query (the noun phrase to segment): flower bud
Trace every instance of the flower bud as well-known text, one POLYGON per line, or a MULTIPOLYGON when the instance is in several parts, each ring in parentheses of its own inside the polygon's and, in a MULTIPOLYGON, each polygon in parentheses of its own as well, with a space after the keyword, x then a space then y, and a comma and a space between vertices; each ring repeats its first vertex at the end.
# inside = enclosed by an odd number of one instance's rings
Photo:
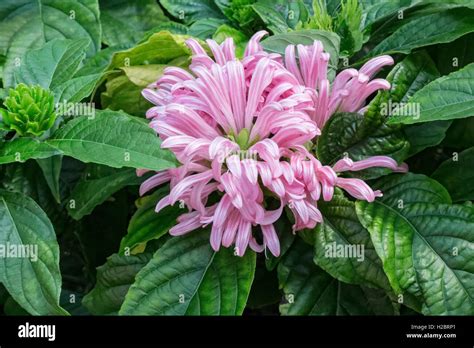
POLYGON ((21 136, 30 135, 39 136, 52 127, 56 118, 54 107, 54 96, 50 91, 38 86, 28 86, 24 84, 20 84, 14 89, 10 89, 9 95, 4 102, 6 109, 0 109, 1 123, 2 128, 8 130, 15 130, 21 136))

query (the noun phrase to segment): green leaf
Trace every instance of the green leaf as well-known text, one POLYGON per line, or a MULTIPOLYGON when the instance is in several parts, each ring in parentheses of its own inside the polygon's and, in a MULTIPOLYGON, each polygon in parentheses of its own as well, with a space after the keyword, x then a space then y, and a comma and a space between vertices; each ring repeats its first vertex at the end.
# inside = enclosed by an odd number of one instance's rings
POLYGON ((443 75, 445 75, 464 67, 470 63, 474 62, 474 47, 472 43, 474 39, 474 33, 465 35, 455 41, 445 44, 437 46, 435 50, 435 59, 438 68, 443 75))
POLYGON ((86 178, 78 182, 72 193, 68 200, 67 210, 68 210, 70 216, 79 221, 83 216, 88 215, 93 211, 95 207, 103 203, 111 196, 123 188, 130 185, 139 185, 144 179, 137 177, 135 170, 130 168, 123 168, 99 177, 91 179, 86 178), (70 202, 74 202, 73 206, 70 202))
POLYGON ((103 33, 102 42, 109 46, 122 45, 132 46, 140 40, 146 31, 150 30, 155 27, 168 20, 155 0, 140 0, 131 2, 127 0, 100 0, 101 16, 101 21, 103 33))
POLYGON ((396 314, 396 310, 388 296, 382 291, 354 285, 345 284, 332 277, 313 263, 313 251, 311 246, 305 243, 300 238, 295 243, 278 267, 278 278, 287 303, 280 305, 280 311, 282 315, 391 315, 396 314))
MULTIPOLYGON (((380 91, 370 104, 367 113, 369 117, 392 118, 400 117, 398 113, 415 93, 429 83, 439 77, 439 72, 428 54, 424 50, 410 55, 394 67, 388 75, 387 80, 392 84, 389 90, 380 91)), ((413 125, 405 127, 403 131, 410 144, 410 149, 409 156, 413 155, 429 147, 437 145, 444 139, 447 128, 450 126, 450 121, 443 121, 430 124, 413 125)))
POLYGON ((407 8, 411 6, 420 2, 420 0, 413 0, 409 1, 405 0, 361 0, 363 11, 362 24, 362 28, 368 28, 374 23, 387 17, 397 15, 399 11, 403 11, 407 8))
MULTIPOLYGON (((158 64, 150 64, 148 65, 140 65, 120 68, 123 73, 118 72, 110 75, 106 84, 106 91, 101 94, 101 98, 102 106, 114 110, 122 110, 132 115, 144 117, 147 110, 154 106, 142 96, 142 90, 151 83, 159 79, 162 75, 164 70, 168 65, 158 64)), ((175 61, 175 66, 179 66, 183 67, 182 61, 175 61)))
POLYGON ((42 48, 27 52, 22 63, 15 73, 17 83, 23 83, 29 85, 39 85, 46 89, 54 89, 63 83, 67 82, 78 69, 81 62, 85 57, 85 50, 89 44, 89 39, 67 40, 61 40, 57 39, 45 44, 42 48))
MULTIPOLYGON (((409 143, 405 138, 399 127, 391 126, 369 116, 362 116, 356 113, 338 113, 331 117, 324 127, 321 135, 318 139, 317 150, 317 156, 322 163, 327 164, 333 164, 346 155, 353 160, 361 160, 371 156, 380 155, 389 156, 398 161, 401 161, 406 158, 409 148, 409 143)), ((349 174, 351 175, 366 178, 373 178, 388 173, 389 170, 381 168, 375 168, 349 174)))
POLYGON ((324 216, 324 220, 313 232, 315 237, 314 250, 314 262, 331 275, 341 281, 348 283, 381 288, 390 291, 390 286, 382 268, 382 264, 374 248, 367 230, 360 224, 355 211, 355 203, 342 196, 337 196, 331 201, 318 204, 318 208, 324 216), (347 250, 347 253, 339 252, 341 250, 347 250))
POLYGON ((136 86, 124 73, 119 75, 112 75, 106 83, 106 91, 101 94, 101 104, 102 106, 111 110, 121 110, 131 115, 140 117, 144 117, 147 110, 153 106, 153 104, 146 100, 141 93, 144 87, 136 86))
MULTIPOLYGON (((443 144, 448 147, 452 147, 456 149, 465 149, 474 146, 474 137, 471 135, 474 134, 474 117, 470 117, 468 118, 454 120, 447 132, 443 144)), ((435 121, 430 123, 436 123, 435 121)))
POLYGON ((124 72, 128 79, 134 84, 139 87, 143 88, 147 86, 158 79, 162 75, 164 70, 168 66, 161 64, 150 64, 148 65, 142 65, 126 67, 121 68, 124 72))
MULTIPOLYGON (((468 117, 474 115, 474 95, 472 92, 472 86, 474 82, 474 63, 473 63, 460 70, 437 79, 430 83, 414 94, 412 98, 409 100, 409 104, 415 105, 419 105, 420 112, 417 118, 405 110, 401 110, 405 116, 389 119, 388 123, 401 123, 408 124, 424 122, 429 122, 441 120, 448 120, 468 117)), ((405 105, 405 109, 408 109, 409 105, 405 105)))
POLYGON ((474 179, 474 146, 462 152, 454 155, 455 157, 449 159, 442 163, 432 175, 433 178, 441 183, 450 192, 453 201, 458 202, 472 200, 474 200, 474 185, 466 183, 472 183, 474 179))
POLYGON ((407 173, 405 174, 394 174, 381 178, 371 185, 375 189, 381 190, 384 195, 381 199, 386 204, 390 206, 395 206, 403 208, 406 204, 423 203, 444 204, 448 204, 452 203, 451 198, 446 188, 436 181, 424 175, 420 174, 407 173))
POLYGON ((143 253, 138 255, 122 256, 115 254, 107 258, 107 262, 103 265, 97 268, 97 282, 94 287, 83 299, 84 306, 94 315, 113 315, 117 314, 131 285, 134 283, 136 274, 148 263, 152 256, 152 253, 143 253))
POLYGON ((124 67, 148 64, 164 64, 169 62, 174 59, 184 56, 189 56, 191 52, 184 43, 187 38, 186 36, 173 34, 167 31, 160 31, 160 32, 152 34, 147 40, 130 49, 114 53, 111 64, 109 65, 108 70, 124 67))
POLYGON ((69 80, 57 87, 54 91, 55 96, 56 100, 63 101, 67 101, 67 103, 74 103, 79 102, 83 99, 91 95, 103 74, 99 73, 100 74, 95 74, 84 76, 75 77, 69 80))
POLYGON ((217 253, 212 250, 209 241, 209 233, 201 229, 184 236, 172 238, 163 245, 154 255, 152 260, 137 274, 135 283, 131 287, 126 296, 125 301, 120 311, 121 315, 240 315, 244 310, 254 276, 256 259, 255 253, 248 250, 242 258, 233 255, 232 249, 222 249, 217 253))
POLYGON ((376 250, 382 260, 384 269, 393 289, 399 294, 413 295, 421 301, 423 315, 464 315, 473 313, 474 309, 473 293, 474 287, 474 267, 469 261, 474 257, 474 241, 472 237, 474 229, 474 209, 470 206, 450 205, 447 194, 441 185, 430 179, 410 176, 396 175, 393 180, 386 178, 380 183, 373 186, 383 190, 385 196, 373 203, 358 201, 356 205, 357 214, 362 223, 369 231, 376 250), (419 182, 413 182, 415 177, 419 182))
POLYGON ((55 155, 57 156, 52 156, 48 158, 41 159, 37 159, 37 162, 41 169, 43 173, 45 179, 51 192, 57 203, 60 203, 60 196, 59 179, 61 170, 62 162, 62 155, 55 155))
POLYGON ((41 142, 35 139, 24 137, 1 143, 0 144, 0 164, 3 164, 15 162, 23 162, 29 159, 41 159, 60 154, 61 152, 53 147, 44 142, 41 142))
POLYGON ((91 94, 102 74, 98 73, 73 77, 77 71, 79 66, 85 57, 85 51, 89 43, 88 39, 68 40, 61 40, 57 39, 47 43, 41 48, 37 50, 28 51, 25 55, 23 64, 15 71, 16 82, 34 85, 40 85, 45 88, 52 90, 55 95, 56 101, 78 102, 91 94))
POLYGON ((337 34, 331 32, 319 30, 300 30, 284 34, 280 34, 269 37, 262 42, 262 45, 266 51, 277 53, 284 55, 286 47, 291 44, 295 45, 299 44, 306 45, 312 45, 315 39, 322 42, 326 52, 330 54, 330 59, 329 64, 330 70, 334 73, 337 67, 339 56, 339 48, 340 40, 337 34))
POLYGON ((413 19, 406 24, 397 29, 394 33, 385 39, 372 50, 370 52, 369 56, 376 56, 382 54, 404 53, 408 54, 414 49, 439 43, 446 43, 454 40, 466 34, 474 31, 474 22, 471 20, 474 15, 474 10, 463 8, 455 8, 437 12, 413 19))
POLYGON ((176 206, 170 206, 163 209, 158 213, 155 212, 155 207, 159 200, 169 193, 169 187, 163 187, 151 195, 140 198, 136 203, 138 209, 132 217, 129 224, 127 235, 121 240, 120 251, 124 252, 126 248, 130 249, 131 253, 135 252, 134 248, 141 247, 151 240, 160 238, 168 232, 170 228, 176 225, 176 221, 177 217, 185 212, 176 206))
POLYGON ((282 34, 286 33, 291 29, 295 29, 299 21, 304 22, 308 19, 309 13, 302 0, 293 1, 277 0, 259 0, 251 6, 271 31, 275 34, 282 34))
POLYGON ((226 22, 223 19, 209 18, 207 19, 202 19, 198 20, 192 24, 189 28, 188 34, 194 37, 197 37, 204 40, 205 39, 212 37, 218 28, 226 22))
POLYGON ((19 193, 13 193, 1 190, 0 195, 0 223, 2 231, 0 235, 0 244, 3 248, 0 266, 0 280, 17 303, 31 314, 36 315, 63 315, 68 313, 59 306, 59 299, 61 288, 61 276, 59 268, 59 248, 54 230, 48 217, 32 199, 19 193), (16 256, 10 253, 16 251, 16 256))
POLYGON ((160 0, 160 4, 173 16, 181 20, 183 20, 186 24, 190 24, 195 21, 199 19, 212 18, 219 18, 226 19, 222 13, 216 5, 213 0, 160 0))
POLYGON ((90 162, 107 165, 114 168, 127 167, 149 169, 158 171, 175 166, 175 159, 171 153, 160 148, 161 142, 154 131, 148 126, 146 122, 128 115, 122 112, 104 111, 97 110, 95 117, 81 116, 74 119, 56 131, 47 143, 61 151, 65 154, 85 162, 90 162))
MULTIPOLYGON (((14 72, 23 58, 24 54, 29 50, 41 47, 47 42, 56 39, 76 39, 85 38, 89 40, 87 55, 91 56, 100 49, 100 39, 101 31, 99 19, 99 8, 97 0, 65 0, 61 1, 55 0, 5 0, 0 3, 0 31, 2 35, 0 39, 0 54, 7 56, 3 74, 4 86, 10 87, 14 85, 14 72)), ((19 66, 23 66, 23 61, 19 66)))
POLYGON ((116 52, 122 51, 128 47, 122 46, 114 46, 112 47, 108 47, 100 51, 95 55, 86 59, 83 63, 83 66, 79 69, 75 75, 75 77, 99 74, 103 73, 107 68, 110 64, 113 54, 116 52))

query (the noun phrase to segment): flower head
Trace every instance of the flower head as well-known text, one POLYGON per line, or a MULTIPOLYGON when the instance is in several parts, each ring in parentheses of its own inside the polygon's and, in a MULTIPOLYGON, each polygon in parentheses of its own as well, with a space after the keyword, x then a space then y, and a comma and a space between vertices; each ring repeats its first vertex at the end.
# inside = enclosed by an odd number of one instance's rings
POLYGON ((367 98, 375 92, 381 89, 390 89, 390 83, 384 79, 372 79, 383 67, 395 63, 390 56, 382 56, 371 59, 359 70, 350 68, 342 71, 336 76, 331 85, 327 77, 329 58, 329 54, 325 52, 321 42, 316 40, 312 46, 294 45, 287 46, 285 54, 285 64, 288 70, 292 72, 301 84, 307 87, 312 96, 314 109, 311 113, 311 117, 318 125, 322 129, 329 118, 337 112, 357 112, 362 113, 366 110, 363 107, 367 98), (295 56, 298 51, 298 58, 295 56))
MULTIPOLYGON (((213 58, 193 39, 186 41, 193 53, 190 72, 179 68, 167 68, 161 78, 143 91, 144 97, 156 105, 148 110, 147 117, 151 119, 150 125, 162 139, 162 147, 170 149, 181 163, 180 167, 159 172, 143 183, 140 189, 141 195, 164 182, 170 182, 171 192, 157 203, 156 211, 180 201, 190 210, 178 218, 178 224, 169 231, 173 235, 181 235, 207 225, 212 224, 210 244, 215 250, 235 244, 236 255, 243 255, 248 246, 257 252, 267 248, 277 257, 280 252, 280 245, 273 223, 280 217, 285 206, 293 212, 295 221, 293 231, 314 227, 323 218, 317 207, 318 199, 330 200, 337 185, 355 197, 372 201, 381 193, 372 191, 362 180, 338 178, 337 172, 348 170, 359 170, 375 165, 398 169, 396 162, 388 158, 355 162, 348 160, 340 161, 332 168, 321 164, 307 148, 320 132, 315 117, 319 106, 317 102, 318 93, 307 88, 307 84, 325 83, 328 55, 322 53, 322 45, 315 43, 315 49, 322 54, 310 54, 324 63, 314 67, 304 66, 305 71, 302 75, 293 65, 285 68, 280 55, 265 53, 259 42, 266 32, 258 32, 250 40, 242 60, 237 60, 232 39, 228 38, 220 45, 212 40, 207 40, 213 58), (267 204, 273 202, 273 209, 267 204)), ((300 51, 305 55, 306 48, 300 51)))
POLYGON ((54 98, 51 92, 39 86, 27 86, 24 84, 20 84, 14 89, 10 89, 9 95, 4 102, 6 109, 0 109, 2 127, 8 130, 15 130, 20 136, 29 135, 40 136, 47 130, 51 128, 55 121, 56 117, 54 110, 54 98))
POLYGON ((227 39, 220 45, 211 40, 207 41, 215 60, 210 58, 198 42, 190 38, 187 43, 194 53, 190 68, 193 73, 177 68, 169 68, 158 82, 143 92, 144 96, 157 105, 148 111, 147 116, 152 119, 150 124, 157 132, 163 141, 162 146, 174 152, 182 167, 159 173, 142 184, 142 193, 166 181, 171 181, 171 193, 158 203, 157 210, 181 200, 189 207, 190 212, 181 216, 178 224, 170 230, 170 234, 179 235, 208 224, 212 224, 211 245, 217 251, 221 245, 227 247, 235 243, 237 255, 243 255, 248 245, 259 252, 266 246, 275 255, 279 255, 279 243, 273 224, 280 217, 283 207, 288 204, 284 179, 285 165, 299 148, 319 134, 319 130, 305 111, 311 104, 310 96, 291 73, 279 61, 279 56, 265 53, 258 42, 266 34, 260 31, 249 41, 243 60, 236 59, 232 39, 227 39), (278 202, 276 209, 270 210, 265 209, 265 196, 278 202), (255 226, 260 226, 262 246, 258 243, 252 230, 255 226), (218 203, 208 204, 211 194, 218 194, 218 203))

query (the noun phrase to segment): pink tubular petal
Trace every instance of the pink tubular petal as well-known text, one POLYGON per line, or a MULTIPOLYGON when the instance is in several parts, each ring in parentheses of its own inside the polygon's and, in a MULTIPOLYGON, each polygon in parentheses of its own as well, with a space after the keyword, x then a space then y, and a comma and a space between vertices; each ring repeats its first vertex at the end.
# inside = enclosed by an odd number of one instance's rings
POLYGON ((388 168, 396 172, 407 172, 408 168, 406 164, 398 165, 396 161, 389 157, 385 156, 374 156, 363 160, 353 162, 352 160, 348 159, 344 159, 337 162, 333 167, 336 172, 351 171, 358 171, 374 167, 381 167, 388 168))
POLYGON ((222 198, 220 202, 218 203, 214 216, 213 222, 214 226, 220 227, 223 226, 228 216, 228 214, 231 208, 231 198, 229 194, 225 194, 222 198))
POLYGON ((136 175, 139 177, 143 176, 145 174, 151 170, 145 169, 137 169, 136 171, 136 175))
POLYGON ((271 224, 269 225, 262 225, 261 228, 264 240, 264 244, 276 258, 280 255, 280 245, 279 241, 278 236, 273 225, 271 224))
POLYGON ((173 205, 185 192, 189 190, 195 185, 201 182, 208 182, 212 177, 212 173, 211 169, 201 173, 191 175, 187 177, 180 181, 177 185, 173 187, 170 193, 170 201, 173 205))
POLYGON ((173 227, 169 230, 170 235, 175 236, 180 236, 192 231, 202 226, 198 218, 200 217, 198 212, 191 212, 187 213, 181 215, 178 219, 178 224, 173 227))
POLYGON ((250 183, 254 185, 257 184, 258 178, 258 173, 257 164, 255 160, 249 159, 245 159, 241 161, 242 167, 244 168, 245 174, 250 183))
POLYGON ((171 203, 169 195, 163 197, 157 204, 155 208, 155 212, 158 213, 165 207, 171 205, 171 203))
POLYGON ((259 245, 253 236, 250 239, 249 244, 250 248, 254 251, 259 253, 263 251, 264 250, 264 246, 263 245, 259 245))
POLYGON ((235 247, 236 245, 236 253, 239 257, 244 255, 250 240, 251 232, 251 226, 250 222, 242 220, 241 219, 238 232, 236 238, 235 247))
POLYGON ((362 180, 354 178, 342 178, 338 177, 336 181, 336 186, 340 187, 349 193, 353 197, 361 200, 365 200, 369 202, 373 202, 376 196, 377 197, 379 193, 381 195, 380 191, 375 192, 362 180))
POLYGON ((216 251, 219 251, 222 239, 223 233, 223 229, 220 227, 216 226, 216 224, 213 224, 211 231, 210 240, 211 247, 216 251))
POLYGON ((186 40, 186 45, 190 48, 194 55, 207 55, 205 50, 203 48, 197 41, 197 40, 191 38, 191 39, 186 40))
POLYGON ((395 63, 394 62, 393 58, 387 55, 383 55, 385 56, 380 56, 372 59, 365 63, 359 71, 359 72, 367 75, 371 78, 378 72, 379 72, 382 67, 389 65, 393 65, 395 63))
POLYGON ((162 184, 171 180, 171 176, 170 172, 165 170, 166 171, 159 172, 159 173, 144 181, 140 186, 139 192, 140 196, 142 196, 147 192, 156 187, 162 184))
POLYGON ((245 128, 250 129, 253 122, 258 105, 263 92, 268 86, 273 79, 274 69, 270 62, 271 62, 268 58, 263 58, 258 62, 254 72, 252 76, 248 90, 248 96, 247 103, 245 111, 245 128))
POLYGON ((224 230, 224 232, 222 240, 222 244, 224 247, 228 247, 234 242, 237 231, 240 224, 240 219, 241 221, 240 215, 237 210, 233 210, 228 216, 228 220, 224 230))
POLYGON ((226 158, 226 164, 229 170, 232 174, 238 178, 242 177, 242 171, 241 162, 239 156, 240 155, 232 155, 226 158))
POLYGON ((260 40, 269 33, 267 32, 262 30, 254 34, 249 41, 246 48, 244 55, 244 57, 247 57, 255 54, 263 50, 260 44, 260 40))

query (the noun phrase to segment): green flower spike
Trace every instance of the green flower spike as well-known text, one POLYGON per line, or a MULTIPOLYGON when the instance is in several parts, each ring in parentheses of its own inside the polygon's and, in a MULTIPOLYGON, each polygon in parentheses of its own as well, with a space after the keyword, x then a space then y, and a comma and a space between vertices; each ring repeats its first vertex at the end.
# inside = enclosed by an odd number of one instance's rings
POLYGON ((30 135, 39 136, 52 127, 56 119, 56 115, 54 111, 54 97, 51 92, 39 86, 28 86, 24 84, 20 84, 14 89, 9 89, 9 95, 4 102, 6 109, 0 109, 1 122, 0 127, 7 130, 15 130, 21 136, 30 135))

